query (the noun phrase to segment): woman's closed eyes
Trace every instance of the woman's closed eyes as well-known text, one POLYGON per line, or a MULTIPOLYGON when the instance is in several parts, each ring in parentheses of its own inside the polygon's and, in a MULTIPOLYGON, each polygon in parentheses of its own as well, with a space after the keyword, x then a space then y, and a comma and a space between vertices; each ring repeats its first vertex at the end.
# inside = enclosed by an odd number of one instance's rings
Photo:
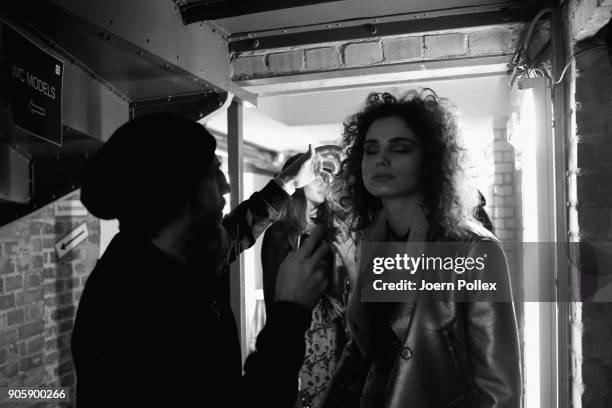
MULTIPOLYGON (((417 149, 419 146, 418 142, 408 139, 393 139, 388 142, 388 148, 390 152, 399 153, 404 153, 408 154, 417 149)), ((373 140, 367 140, 364 144, 364 155, 370 155, 377 154, 380 150, 380 146, 378 142, 373 140)))

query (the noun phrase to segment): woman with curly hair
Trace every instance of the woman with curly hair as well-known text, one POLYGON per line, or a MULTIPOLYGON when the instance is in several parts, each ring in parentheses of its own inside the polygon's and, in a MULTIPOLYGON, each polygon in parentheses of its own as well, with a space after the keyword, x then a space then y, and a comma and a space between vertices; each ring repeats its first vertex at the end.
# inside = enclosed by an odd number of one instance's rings
MULTIPOLYGON (((326 269, 330 283, 326 292, 321 298, 313 310, 311 325, 305 334, 306 351, 304 361, 299 374, 299 394, 296 408, 318 408, 321 398, 332 375, 345 343, 345 328, 344 307, 340 301, 342 294, 342 283, 345 278, 344 270, 335 267, 332 253, 320 266, 326 269)), ((261 253, 263 276, 264 299, 267 309, 274 302, 275 284, 280 266, 290 252, 297 250, 304 239, 315 225, 322 224, 327 226, 329 236, 333 236, 335 232, 334 226, 329 226, 330 210, 326 197, 330 185, 320 176, 311 183, 297 190, 293 195, 291 200, 280 215, 279 219, 266 230, 263 240, 261 253)), ((283 166, 283 170, 299 159, 301 153, 289 158, 283 166)))
MULTIPOLYGON (((325 398, 325 407, 397 408, 410 407, 520 407, 522 397, 518 332, 514 308, 507 265, 501 246, 494 236, 474 219, 478 199, 476 190, 471 188, 463 164, 464 152, 457 142, 457 120, 449 103, 427 88, 420 92, 412 91, 400 99, 388 94, 370 94, 364 108, 355 114, 344 124, 343 145, 346 155, 337 178, 342 194, 342 203, 349 213, 351 228, 358 238, 360 247, 366 242, 456 243, 462 252, 455 255, 478 257, 488 252, 485 272, 499 281, 498 295, 506 302, 478 301, 461 301, 453 290, 438 298, 418 292, 413 299, 402 302, 367 303, 361 301, 360 281, 368 261, 358 259, 352 271, 347 316, 351 338, 344 351, 325 398)), ((346 251, 347 247, 337 244, 335 249, 346 251)), ((352 256, 344 252, 347 261, 352 256)))

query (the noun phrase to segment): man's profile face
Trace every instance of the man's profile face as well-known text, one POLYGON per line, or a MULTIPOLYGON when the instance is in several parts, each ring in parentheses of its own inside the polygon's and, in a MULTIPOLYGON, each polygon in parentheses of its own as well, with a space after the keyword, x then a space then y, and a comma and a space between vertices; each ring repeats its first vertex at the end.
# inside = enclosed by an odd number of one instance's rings
POLYGON ((222 212, 226 202, 223 195, 230 193, 230 187, 223 172, 220 167, 222 162, 215 156, 214 162, 209 171, 199 185, 194 205, 194 212, 195 222, 201 226, 214 224, 219 225, 222 219, 222 212))

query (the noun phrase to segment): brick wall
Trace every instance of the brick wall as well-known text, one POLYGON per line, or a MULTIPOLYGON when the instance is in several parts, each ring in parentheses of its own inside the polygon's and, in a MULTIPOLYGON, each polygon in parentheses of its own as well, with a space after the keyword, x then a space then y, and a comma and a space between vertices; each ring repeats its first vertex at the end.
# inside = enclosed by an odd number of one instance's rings
MULTIPOLYGON (((612 238, 612 225, 610 218, 612 211, 612 130, 612 118, 610 114, 612 107, 612 69, 608 59, 607 48, 585 52, 576 62, 574 118, 576 123, 571 147, 575 157, 570 163, 570 185, 575 186, 575 199, 570 201, 570 234, 574 240, 583 242, 608 241, 612 238)), ((574 372, 573 385, 573 397, 575 406, 590 407, 612 406, 612 349, 609 344, 609 340, 612 336, 612 304, 606 303, 585 302, 574 307, 572 314, 573 349, 572 354, 574 372)), ((579 43, 573 51, 578 52, 582 47, 579 43)))
MULTIPOLYGON (((516 157, 515 149, 507 140, 507 128, 494 128, 493 133, 493 142, 485 149, 485 156, 492 164, 489 176, 490 184, 488 191, 483 192, 487 200, 486 208, 493 224, 496 236, 504 243, 508 241, 509 245, 504 245, 504 249, 509 268, 513 281, 513 290, 516 297, 522 298, 524 291, 522 286, 523 278, 523 268, 521 254, 516 251, 516 245, 511 244, 522 240, 522 229, 519 227, 523 225, 522 215, 521 172, 516 167, 515 163, 516 157)), ((519 303, 516 307, 517 317, 519 324, 521 342, 523 342, 523 305, 519 303)))
POLYGON ((517 208, 515 170, 515 155, 514 148, 510 143, 506 141, 506 129, 494 129, 494 140, 487 150, 487 155, 492 156, 493 160, 493 171, 492 184, 488 193, 489 201, 490 215, 498 238, 503 241, 508 241, 521 240, 520 232, 517 228, 517 225, 523 225, 517 219, 518 213, 517 208))
MULTIPOLYGON (((76 308, 86 279, 98 258, 99 246, 99 221, 92 216, 60 217, 55 215, 55 202, 27 216, 0 228, 0 386, 21 386, 25 387, 42 386, 51 387, 58 386, 71 387, 71 396, 74 397, 75 376, 70 350, 70 340, 76 308), (76 248, 59 259, 54 248, 55 243, 84 222, 88 224, 89 237, 76 248)), ((64 199, 78 199, 78 193, 74 193, 64 199)))
MULTIPOLYGON (((612 119, 609 114, 612 107, 612 70, 608 57, 608 52, 605 48, 585 52, 571 64, 567 73, 569 133, 566 140, 568 151, 567 163, 568 173, 568 232, 570 241, 585 243, 600 241, 609 241, 612 237, 612 187, 610 183, 612 143, 612 119)), ((609 345, 609 340, 612 335, 612 303, 583 302, 571 304, 570 328, 571 344, 570 358, 571 376, 571 401, 573 407, 600 407, 612 405, 612 349, 609 345)), ((610 19, 612 4, 609 0, 570 0, 566 6, 565 16, 567 53, 571 55, 594 45, 592 38, 610 19)), ((573 264, 579 265, 580 251, 572 251, 573 264)), ((581 285, 579 274, 574 269, 573 280, 574 285, 581 285)))
POLYGON ((612 0, 569 0, 567 7, 567 16, 569 20, 568 31, 572 41, 580 41, 593 36, 610 20, 610 13, 612 10, 612 0))
POLYGON ((575 99, 577 104, 575 117, 576 121, 576 169, 580 169, 576 175, 579 236, 584 239, 603 241, 612 239, 612 225, 610 218, 612 207, 612 186, 609 182, 612 176, 612 117, 610 113, 612 106, 612 68, 609 61, 607 49, 599 49, 586 52, 576 63, 576 68, 580 73, 576 79, 575 99))
POLYGON ((466 58, 495 55, 512 55, 523 29, 523 24, 507 25, 476 29, 472 31, 443 32, 420 35, 373 38, 272 50, 263 50, 232 54, 232 80, 240 80, 301 73, 394 64, 422 60, 432 60, 466 58))
MULTIPOLYGON (((489 181, 489 186, 487 190, 482 192, 487 202, 486 209, 494 226, 495 234, 502 242, 513 242, 522 240, 522 232, 520 226, 522 225, 521 212, 522 199, 520 193, 521 177, 515 167, 515 149, 507 140, 507 130, 503 128, 494 128, 493 133, 493 140, 485 150, 485 158, 491 163, 490 172, 487 177, 489 181)), ((508 245, 504 247, 511 272, 518 273, 522 270, 522 265, 518 263, 514 245, 508 245)), ((519 277, 515 277, 516 281, 520 281, 519 277)), ((518 286, 515 290, 521 289, 518 286)))

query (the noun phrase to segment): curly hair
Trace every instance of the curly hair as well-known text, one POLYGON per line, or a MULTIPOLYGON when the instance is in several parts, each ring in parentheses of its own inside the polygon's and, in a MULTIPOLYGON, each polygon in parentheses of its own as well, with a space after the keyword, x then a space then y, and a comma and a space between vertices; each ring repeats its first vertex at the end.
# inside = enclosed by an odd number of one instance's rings
POLYGON ((430 226, 429 239, 459 238, 466 235, 466 226, 474 220, 474 212, 478 202, 476 189, 471 187, 465 165, 466 154, 464 149, 457 142, 458 131, 457 118, 454 112, 454 107, 445 99, 439 98, 432 89, 426 88, 420 91, 411 90, 399 99, 388 93, 373 93, 368 96, 364 108, 353 115, 344 123, 342 146, 346 156, 342 162, 334 187, 340 198, 340 203, 349 214, 351 230, 358 233, 362 232, 373 220, 382 207, 381 200, 368 192, 364 184, 361 167, 364 151, 364 143, 367 132, 374 121, 390 117, 397 117, 403 120, 423 144, 425 153, 422 184, 424 197, 423 204, 428 211, 426 216, 430 226))

